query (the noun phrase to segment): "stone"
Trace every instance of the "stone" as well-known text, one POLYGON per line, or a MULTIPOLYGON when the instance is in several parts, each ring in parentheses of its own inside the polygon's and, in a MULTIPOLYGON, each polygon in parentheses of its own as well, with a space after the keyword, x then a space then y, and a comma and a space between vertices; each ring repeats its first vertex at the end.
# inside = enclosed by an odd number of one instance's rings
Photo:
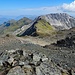
POLYGON ((75 73, 72 69, 71 71, 71 74, 74 75, 75 75, 75 73))
POLYGON ((15 60, 14 59, 12 66, 18 66, 19 64, 19 62, 15 60))
POLYGON ((34 61, 31 61, 33 62, 29 62, 29 65, 40 66, 41 62, 42 61, 36 61, 38 62, 34 61))
POLYGON ((19 61, 19 65, 24 65, 25 63, 26 62, 19 61))
POLYGON ((41 57, 39 55, 35 54, 33 56, 33 61, 37 61, 35 62, 40 61, 41 57))
POLYGON ((28 57, 32 59, 33 57, 33 53, 30 53, 29 52, 28 57))
POLYGON ((10 69, 5 69, 7 70, 3 70, 1 73, 0 71, 0 75, 7 75, 7 74, 10 69))
POLYGON ((41 75, 45 75, 43 74, 42 73, 39 67, 36 67, 36 75, 41 75))
POLYGON ((13 53, 17 51, 15 50, 9 50, 8 53, 12 54, 13 53))
POLYGON ((54 64, 47 62, 42 62, 39 67, 41 71, 44 75, 61 75, 61 71, 57 68, 55 66, 51 66, 54 64))
POLYGON ((3 66, 3 60, 0 60, 0 66, 3 66))
POLYGON ((28 55, 24 49, 23 51, 23 56, 25 57, 29 56, 28 55))
POLYGON ((48 58, 42 58, 43 63, 44 61, 48 61, 48 58))
POLYGON ((27 75, 24 73, 24 69, 23 71, 20 66, 17 66, 11 69, 10 70, 7 75, 27 75))
POLYGON ((16 52, 18 53, 16 54, 23 55, 23 50, 17 50, 16 52))
POLYGON ((25 65, 22 67, 26 75, 33 75, 33 70, 31 66, 29 65, 25 65))
POLYGON ((13 57, 9 57, 8 62, 11 64, 14 60, 14 58, 13 57))

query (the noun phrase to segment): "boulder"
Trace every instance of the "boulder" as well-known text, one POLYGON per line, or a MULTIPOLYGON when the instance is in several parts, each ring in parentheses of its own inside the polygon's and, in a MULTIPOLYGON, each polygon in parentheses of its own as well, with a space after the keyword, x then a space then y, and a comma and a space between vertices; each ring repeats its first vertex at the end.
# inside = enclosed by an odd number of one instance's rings
POLYGON ((0 66, 3 66, 3 60, 0 60, 0 66))
POLYGON ((42 62, 47 61, 48 61, 48 58, 42 58, 42 62))
POLYGON ((28 55, 24 49, 23 51, 23 56, 25 57, 29 56, 28 55))
POLYGON ((15 60, 14 60, 12 64, 12 66, 18 66, 19 65, 19 61, 15 60))
POLYGON ((8 62, 11 64, 14 60, 14 58, 13 57, 9 57, 8 62))
POLYGON ((33 75, 33 70, 31 66, 29 65, 25 65, 22 67, 26 75, 33 75))
POLYGON ((16 52, 18 53, 16 54, 23 55, 23 50, 17 50, 16 52))
POLYGON ((23 65, 28 63, 22 62, 24 61, 19 61, 19 65, 23 65))
POLYGON ((7 52, 11 54, 17 51, 15 50, 6 50, 7 52))
POLYGON ((17 66, 11 69, 10 70, 7 75, 27 75, 24 73, 24 69, 23 71, 20 66, 17 66))
POLYGON ((72 69, 71 71, 71 74, 74 75, 75 75, 75 73, 72 69))
POLYGON ((44 75, 41 71, 39 67, 36 67, 36 75, 44 75))
POLYGON ((41 57, 39 55, 35 54, 33 56, 33 61, 37 61, 35 62, 40 61, 41 57))

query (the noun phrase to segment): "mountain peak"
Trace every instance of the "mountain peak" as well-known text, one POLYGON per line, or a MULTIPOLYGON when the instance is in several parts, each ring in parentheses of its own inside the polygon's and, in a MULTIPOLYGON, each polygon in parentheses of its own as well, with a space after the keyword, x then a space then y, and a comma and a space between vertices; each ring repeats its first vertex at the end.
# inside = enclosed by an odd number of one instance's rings
POLYGON ((75 27, 75 18, 74 18, 66 13, 50 13, 52 14, 43 15, 38 18, 40 18, 44 19, 48 22, 53 26, 58 29, 62 30, 65 29, 69 29, 73 27, 75 27))

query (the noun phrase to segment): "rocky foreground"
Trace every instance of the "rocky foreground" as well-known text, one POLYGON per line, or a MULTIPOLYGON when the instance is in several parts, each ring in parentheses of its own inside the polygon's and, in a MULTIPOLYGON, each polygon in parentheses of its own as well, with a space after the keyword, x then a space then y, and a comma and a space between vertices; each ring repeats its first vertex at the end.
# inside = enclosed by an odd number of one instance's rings
POLYGON ((33 21, 34 22, 28 21, 30 20, 25 21, 25 18, 20 20, 14 23, 17 25, 17 23, 19 27, 15 27, 15 25, 8 25, 11 23, 5 23, 5 25, 1 26, 0 29, 0 34, 2 34, 0 37, 0 75, 75 75, 75 28, 71 28, 74 27, 75 27, 75 18, 72 17, 64 13, 59 13, 61 14, 56 13, 58 14, 51 14, 40 16, 33 21), (3 35, 3 33, 3 32, 7 33, 3 35), (70 29, 68 30, 63 30, 65 29, 70 29), (14 33, 12 32, 15 31, 14 33), (16 35, 18 36, 13 36, 16 35), (29 23, 26 23, 27 22, 29 23), (12 33, 9 33, 10 32, 12 33), (19 37, 20 36, 22 37, 19 37))
MULTIPOLYGON (((63 75, 63 73, 67 75, 70 73, 71 72, 69 72, 66 70, 65 70, 59 66, 57 66, 54 62, 53 64, 52 60, 47 57, 46 56, 46 55, 41 53, 28 51, 24 50, 8 50, 7 52, 7 50, 3 53, 2 51, 0 54, 0 75, 63 75)), ((74 74, 72 70, 71 73, 73 73, 74 74)))
POLYGON ((75 73, 74 74, 74 69, 68 70, 61 68, 59 64, 57 65, 49 58, 44 54, 40 53, 36 51, 21 50, 17 50, 19 49, 15 50, 6 50, 5 52, 1 52, 0 55, 0 75, 74 75, 75 73))
POLYGON ((16 37, 10 36, 4 36, 6 37, 1 37, 0 40, 0 75, 74 75, 75 73, 75 49, 74 51, 75 47, 74 39, 75 37, 73 36, 72 36, 68 38, 67 37, 64 39, 60 40, 59 40, 55 43, 51 45, 49 45, 42 47, 40 45, 34 44, 25 40, 17 39, 16 37), (63 40, 63 42, 61 41, 63 40))

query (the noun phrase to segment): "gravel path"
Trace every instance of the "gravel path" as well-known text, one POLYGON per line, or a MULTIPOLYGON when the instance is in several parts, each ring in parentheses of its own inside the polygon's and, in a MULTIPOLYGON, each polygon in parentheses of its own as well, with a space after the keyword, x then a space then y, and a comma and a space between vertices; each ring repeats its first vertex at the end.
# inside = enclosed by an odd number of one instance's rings
POLYGON ((15 38, 21 41, 21 43, 29 43, 36 44, 42 46, 49 45, 51 43, 46 42, 46 41, 41 39, 41 38, 29 37, 24 37, 26 38, 22 37, 17 37, 15 38))

